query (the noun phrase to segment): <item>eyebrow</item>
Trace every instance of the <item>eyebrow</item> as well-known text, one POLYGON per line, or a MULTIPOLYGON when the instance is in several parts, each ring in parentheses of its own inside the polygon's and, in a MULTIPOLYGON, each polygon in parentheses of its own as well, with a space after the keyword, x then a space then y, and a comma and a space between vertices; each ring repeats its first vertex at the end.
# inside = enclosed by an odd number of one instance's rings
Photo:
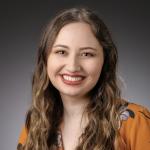
MULTIPOLYGON (((81 47, 80 50, 93 49, 91 50, 97 51, 97 49, 89 46, 85 47, 81 47)), ((69 49, 69 47, 65 45, 59 44, 57 46, 56 44, 53 48, 59 47, 63 47, 64 48, 69 49)))

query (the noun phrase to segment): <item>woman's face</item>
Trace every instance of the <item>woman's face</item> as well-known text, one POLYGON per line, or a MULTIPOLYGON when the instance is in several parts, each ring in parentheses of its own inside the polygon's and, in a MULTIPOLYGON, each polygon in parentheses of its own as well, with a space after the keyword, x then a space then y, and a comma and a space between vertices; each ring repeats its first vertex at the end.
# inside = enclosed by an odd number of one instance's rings
POLYGON ((71 23, 67 25, 64 26, 60 31, 50 51, 47 62, 47 70, 49 78, 54 87, 59 91, 61 96, 78 97, 82 97, 86 96, 91 89, 95 86, 100 76, 104 60, 103 53, 103 49, 102 47, 92 32, 92 31, 89 24, 78 22, 76 23, 71 23))

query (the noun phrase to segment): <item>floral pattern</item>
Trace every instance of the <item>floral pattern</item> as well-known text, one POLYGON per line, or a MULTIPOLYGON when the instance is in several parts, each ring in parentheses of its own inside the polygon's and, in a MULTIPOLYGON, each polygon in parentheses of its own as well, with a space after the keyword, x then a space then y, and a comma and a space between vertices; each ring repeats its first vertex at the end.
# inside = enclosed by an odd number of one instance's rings
POLYGON ((121 106, 120 109, 120 120, 126 120, 130 117, 133 118, 135 117, 135 113, 130 109, 129 110, 127 105, 125 106, 121 106))

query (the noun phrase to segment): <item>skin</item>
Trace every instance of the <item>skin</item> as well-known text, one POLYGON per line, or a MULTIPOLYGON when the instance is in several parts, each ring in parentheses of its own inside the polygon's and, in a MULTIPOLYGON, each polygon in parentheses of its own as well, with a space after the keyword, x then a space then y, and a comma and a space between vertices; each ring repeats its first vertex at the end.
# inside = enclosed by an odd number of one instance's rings
POLYGON ((103 65, 104 60, 103 53, 103 49, 102 47, 94 35, 89 25, 85 23, 78 22, 76 23, 71 23, 63 27, 58 34, 48 57, 47 64, 47 72, 50 80, 55 87, 60 93, 64 107, 63 122, 61 126, 62 135, 63 139, 63 143, 65 150, 69 150, 74 149, 77 143, 78 139, 82 132, 87 122, 86 117, 82 118, 82 115, 85 107, 90 99, 87 95, 91 89, 95 86, 100 76, 103 65), (61 76, 65 74, 72 76, 77 76, 75 75, 81 76, 83 80, 79 81, 67 81, 61 76), (82 124, 81 122, 82 119, 82 124))

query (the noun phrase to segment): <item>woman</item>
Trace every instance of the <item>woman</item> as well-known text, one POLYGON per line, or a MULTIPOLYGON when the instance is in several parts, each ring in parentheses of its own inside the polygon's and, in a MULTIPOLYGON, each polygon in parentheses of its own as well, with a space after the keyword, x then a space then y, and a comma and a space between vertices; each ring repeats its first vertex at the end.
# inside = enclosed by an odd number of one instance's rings
POLYGON ((100 18, 93 12, 84 8, 73 8, 64 11, 59 14, 51 21, 43 35, 39 48, 37 63, 33 77, 32 90, 32 104, 27 114, 25 127, 23 129, 19 139, 18 149, 31 150, 101 150, 124 150, 148 150, 150 146, 150 112, 145 108, 138 105, 129 103, 126 101, 121 99, 120 90, 117 84, 117 78, 116 73, 118 56, 116 47, 113 42, 109 32, 106 26, 100 18))

